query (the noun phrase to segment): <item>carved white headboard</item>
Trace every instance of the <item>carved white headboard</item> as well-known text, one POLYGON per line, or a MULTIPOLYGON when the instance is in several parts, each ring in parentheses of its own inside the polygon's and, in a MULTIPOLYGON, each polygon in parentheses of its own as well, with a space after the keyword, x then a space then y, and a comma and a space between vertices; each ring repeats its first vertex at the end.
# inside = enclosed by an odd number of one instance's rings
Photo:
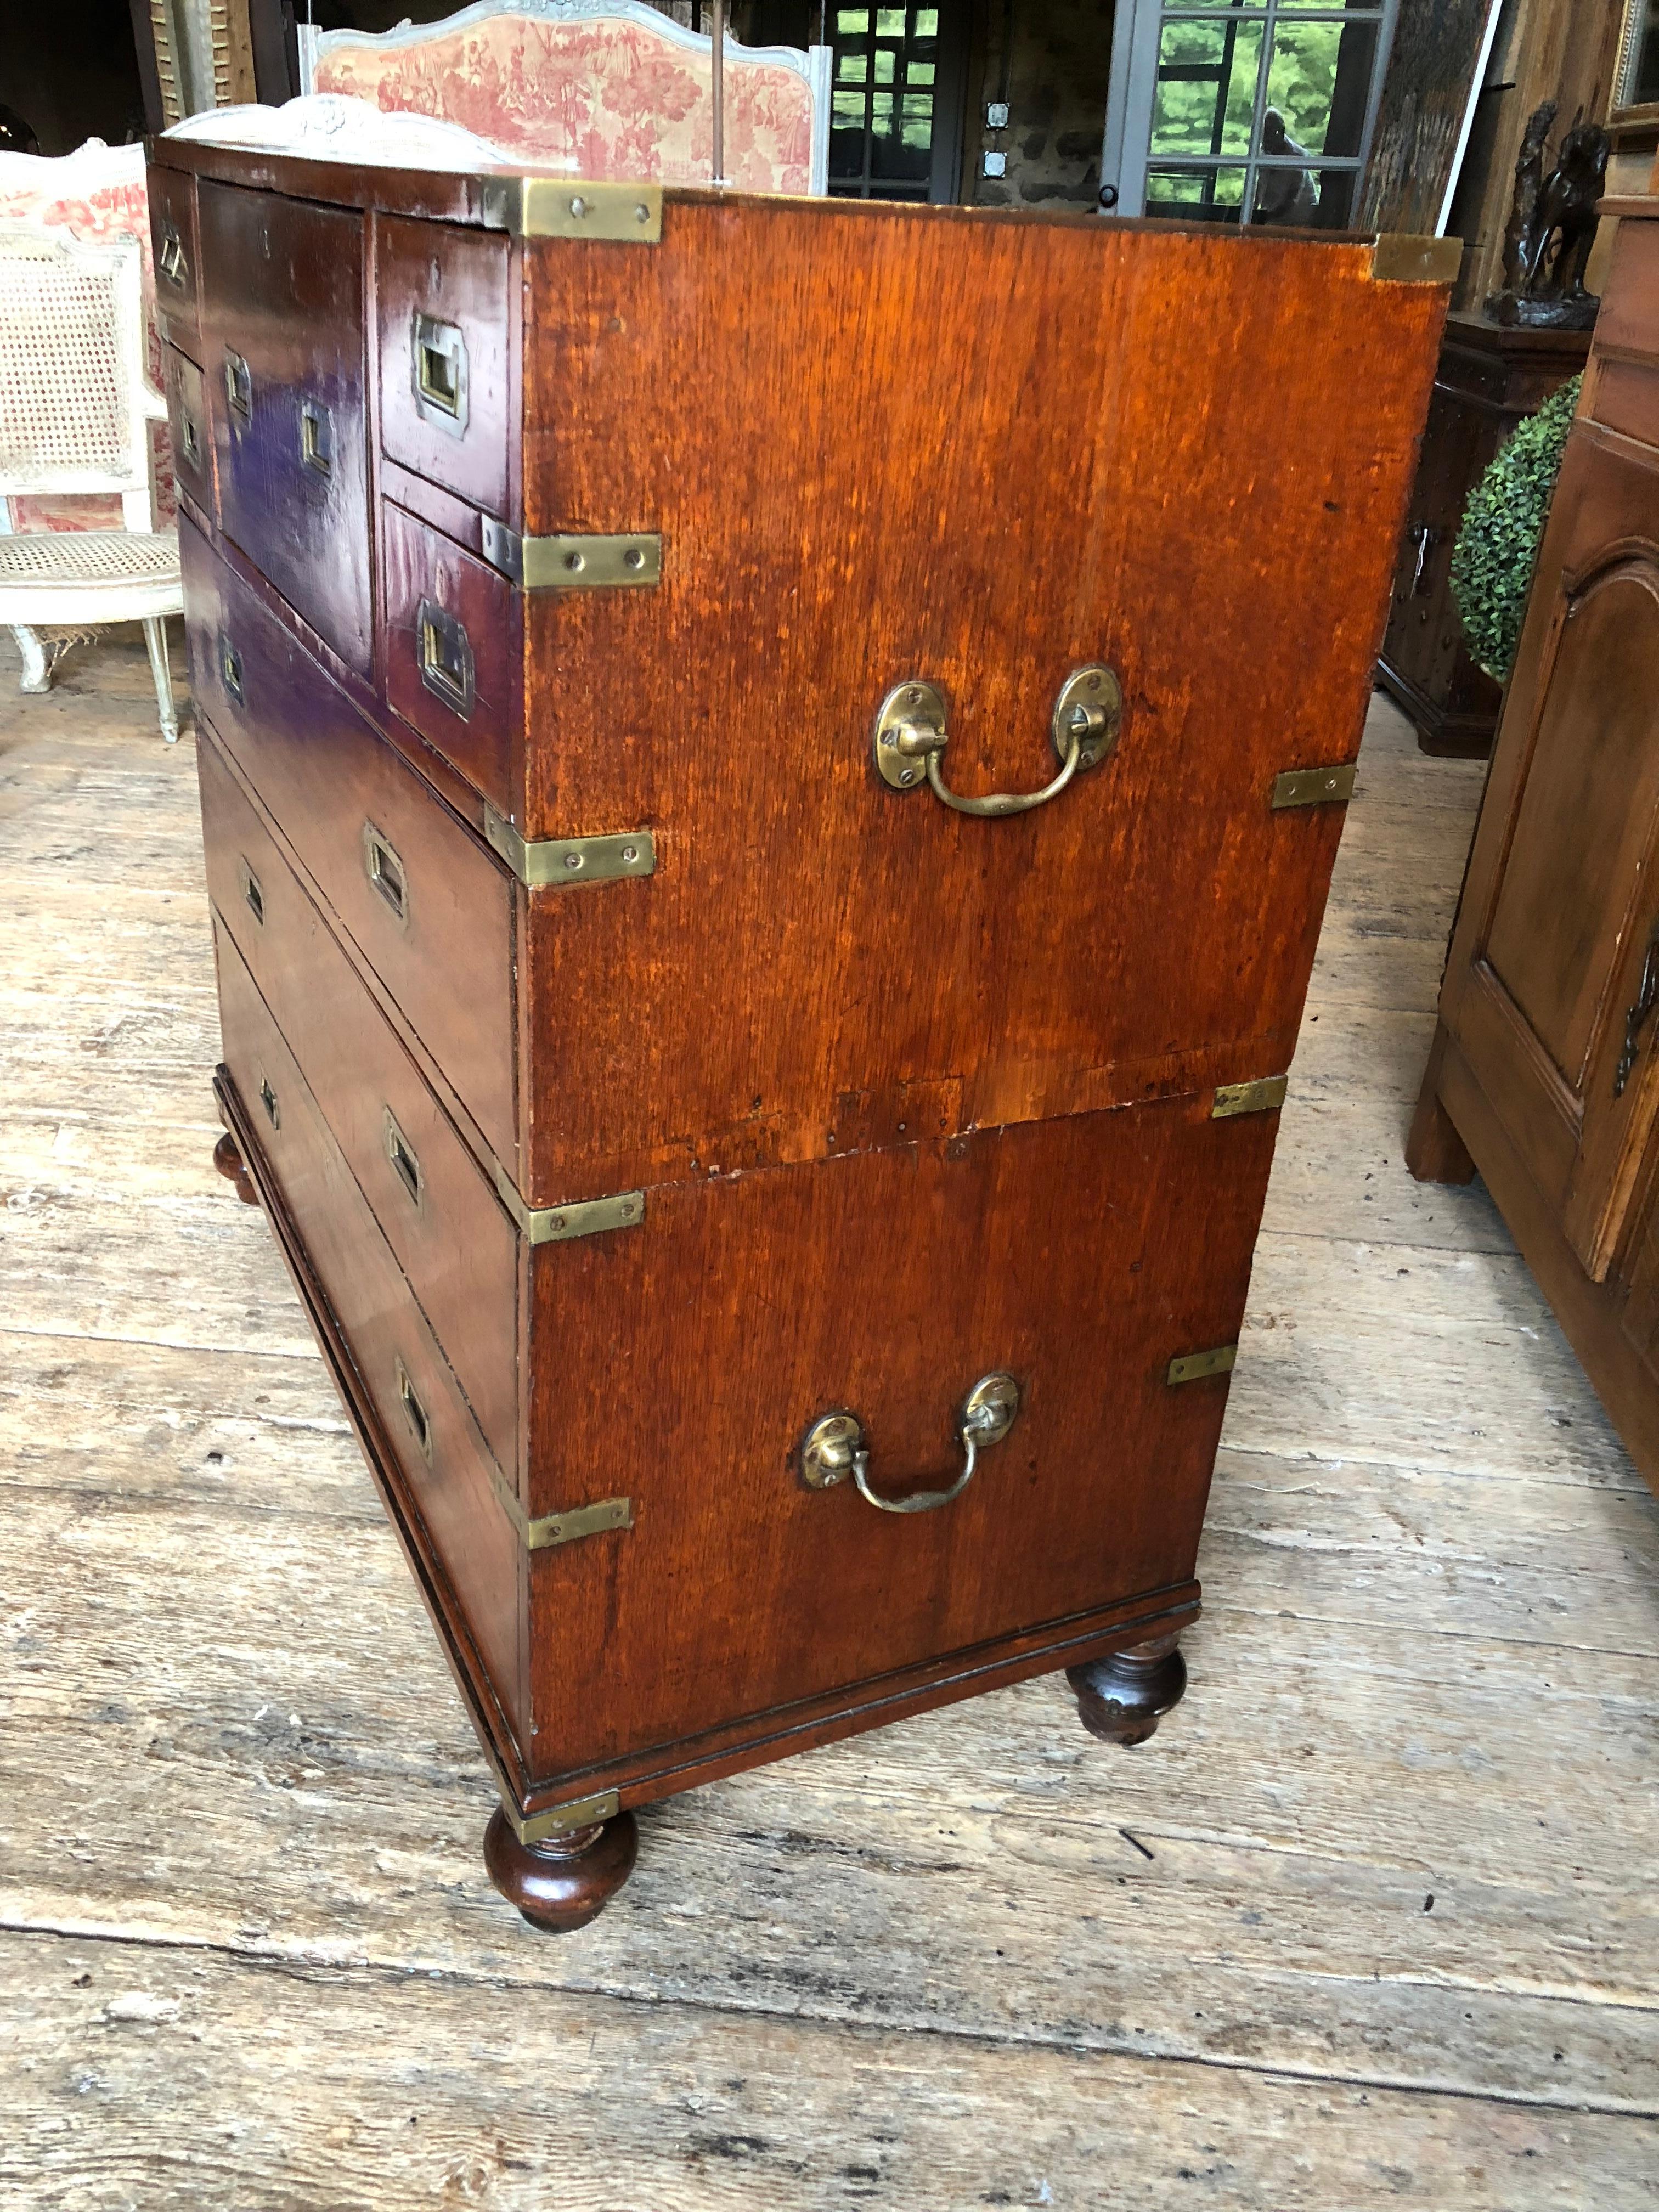
MULTIPOLYGON (((580 175, 707 183, 712 158, 712 43, 641 0, 480 0, 444 21, 374 34, 299 27, 301 91, 365 98, 381 110, 414 112, 455 124, 515 157, 580 175)), ((831 53, 828 47, 748 49, 728 37, 724 43, 725 165, 729 181, 743 189, 817 194, 827 191, 831 53)))

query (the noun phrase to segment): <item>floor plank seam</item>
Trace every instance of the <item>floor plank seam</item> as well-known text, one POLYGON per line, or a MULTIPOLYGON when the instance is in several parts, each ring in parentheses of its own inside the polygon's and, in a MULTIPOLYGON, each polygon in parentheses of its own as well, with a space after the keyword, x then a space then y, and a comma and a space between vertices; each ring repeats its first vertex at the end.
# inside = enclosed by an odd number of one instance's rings
POLYGON ((216 1957, 238 1966, 300 1981, 357 1977, 403 1985, 485 1990, 527 1998, 540 1993, 557 2001, 585 2000, 659 2014, 671 2006, 680 2014, 809 2027, 863 2039, 906 2038, 967 2045, 994 2053, 1044 2051, 1085 2063, 1104 2058, 1238 2074, 1255 2079, 1498 2106, 1521 2110, 1558 2112, 1646 2123, 1659 2119, 1659 2103, 1565 2097, 1431 2079, 1418 2081, 1383 2074, 1273 2064, 1218 2054, 1158 2051, 1117 2041, 1080 2042, 1073 2037, 993 2033, 935 2021, 891 2024, 773 2006, 723 2003, 713 1998, 649 1995, 593 1984, 463 1972, 450 1967, 398 1966, 366 1960, 346 1962, 295 1959, 210 1940, 110 1931, 45 1922, 15 1922, 0 1916, 0 1939, 9 1936, 111 1945, 152 1954, 169 1952, 216 1957))

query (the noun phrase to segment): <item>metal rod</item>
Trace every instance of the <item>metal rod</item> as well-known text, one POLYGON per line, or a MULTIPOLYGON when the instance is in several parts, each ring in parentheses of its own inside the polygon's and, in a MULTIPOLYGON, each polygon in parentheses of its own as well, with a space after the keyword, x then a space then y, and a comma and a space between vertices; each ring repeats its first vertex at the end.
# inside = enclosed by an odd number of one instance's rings
POLYGON ((712 150, 713 182, 717 185, 725 185, 723 68, 726 0, 712 0, 712 150))

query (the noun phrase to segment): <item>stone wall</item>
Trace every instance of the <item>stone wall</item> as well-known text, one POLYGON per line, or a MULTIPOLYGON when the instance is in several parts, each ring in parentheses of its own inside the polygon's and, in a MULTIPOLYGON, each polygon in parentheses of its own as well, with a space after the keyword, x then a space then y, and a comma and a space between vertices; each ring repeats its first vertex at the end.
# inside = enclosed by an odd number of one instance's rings
POLYGON ((961 198, 980 205, 1018 205, 1060 201, 1092 207, 1097 194, 1114 16, 1112 0, 988 0, 982 76, 967 119, 961 198), (987 104, 1006 98, 1010 111, 1007 128, 993 131, 986 123, 987 104), (985 176, 981 155, 988 150, 1006 155, 1006 174, 1000 178, 985 176))

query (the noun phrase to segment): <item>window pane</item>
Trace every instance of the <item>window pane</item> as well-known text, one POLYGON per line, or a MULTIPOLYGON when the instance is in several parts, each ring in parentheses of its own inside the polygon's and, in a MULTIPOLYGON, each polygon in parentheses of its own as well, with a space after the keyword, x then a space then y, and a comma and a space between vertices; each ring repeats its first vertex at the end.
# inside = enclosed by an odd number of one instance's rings
POLYGON ((866 34, 869 28, 869 15, 867 10, 842 10, 837 13, 836 25, 837 35, 842 36, 866 34))
POLYGON ((935 64, 931 62, 923 63, 913 60, 908 63, 906 74, 907 83, 912 87, 931 88, 935 82, 935 64))
POLYGON ((876 29, 878 37, 902 39, 905 34, 905 9, 878 9, 876 15, 876 29))
POLYGON ((1261 22, 1165 21, 1161 30, 1150 149, 1152 154, 1247 152, 1249 146, 1262 35, 1261 22))
POLYGON ((1268 110, 1264 120, 1261 151, 1267 156, 1302 152, 1352 156, 1358 153, 1378 29, 1373 23, 1304 22, 1275 24, 1267 88, 1268 110), (1269 118, 1278 116, 1283 127, 1276 130, 1269 118))
POLYGON ((837 58, 836 76, 838 82, 844 84, 862 84, 866 81, 868 61, 867 56, 861 52, 843 52, 837 58))
POLYGON ((907 94, 899 98, 891 94, 877 91, 872 94, 871 175, 884 180, 927 180, 930 172, 933 100, 930 94, 907 94))
POLYGON ((1237 225, 1240 222, 1245 172, 1242 165, 1212 168, 1169 167, 1148 169, 1146 189, 1146 215, 1237 225))
POLYGON ((936 39, 938 33, 938 9, 921 9, 916 11, 915 23, 915 37, 919 40, 936 39))
POLYGON ((1340 229, 1347 227, 1358 172, 1354 168, 1316 170, 1264 165, 1258 172, 1252 222, 1257 225, 1340 229))
POLYGON ((895 58, 891 48, 878 48, 874 54, 874 79, 878 83, 890 84, 894 82, 895 70, 895 58))

